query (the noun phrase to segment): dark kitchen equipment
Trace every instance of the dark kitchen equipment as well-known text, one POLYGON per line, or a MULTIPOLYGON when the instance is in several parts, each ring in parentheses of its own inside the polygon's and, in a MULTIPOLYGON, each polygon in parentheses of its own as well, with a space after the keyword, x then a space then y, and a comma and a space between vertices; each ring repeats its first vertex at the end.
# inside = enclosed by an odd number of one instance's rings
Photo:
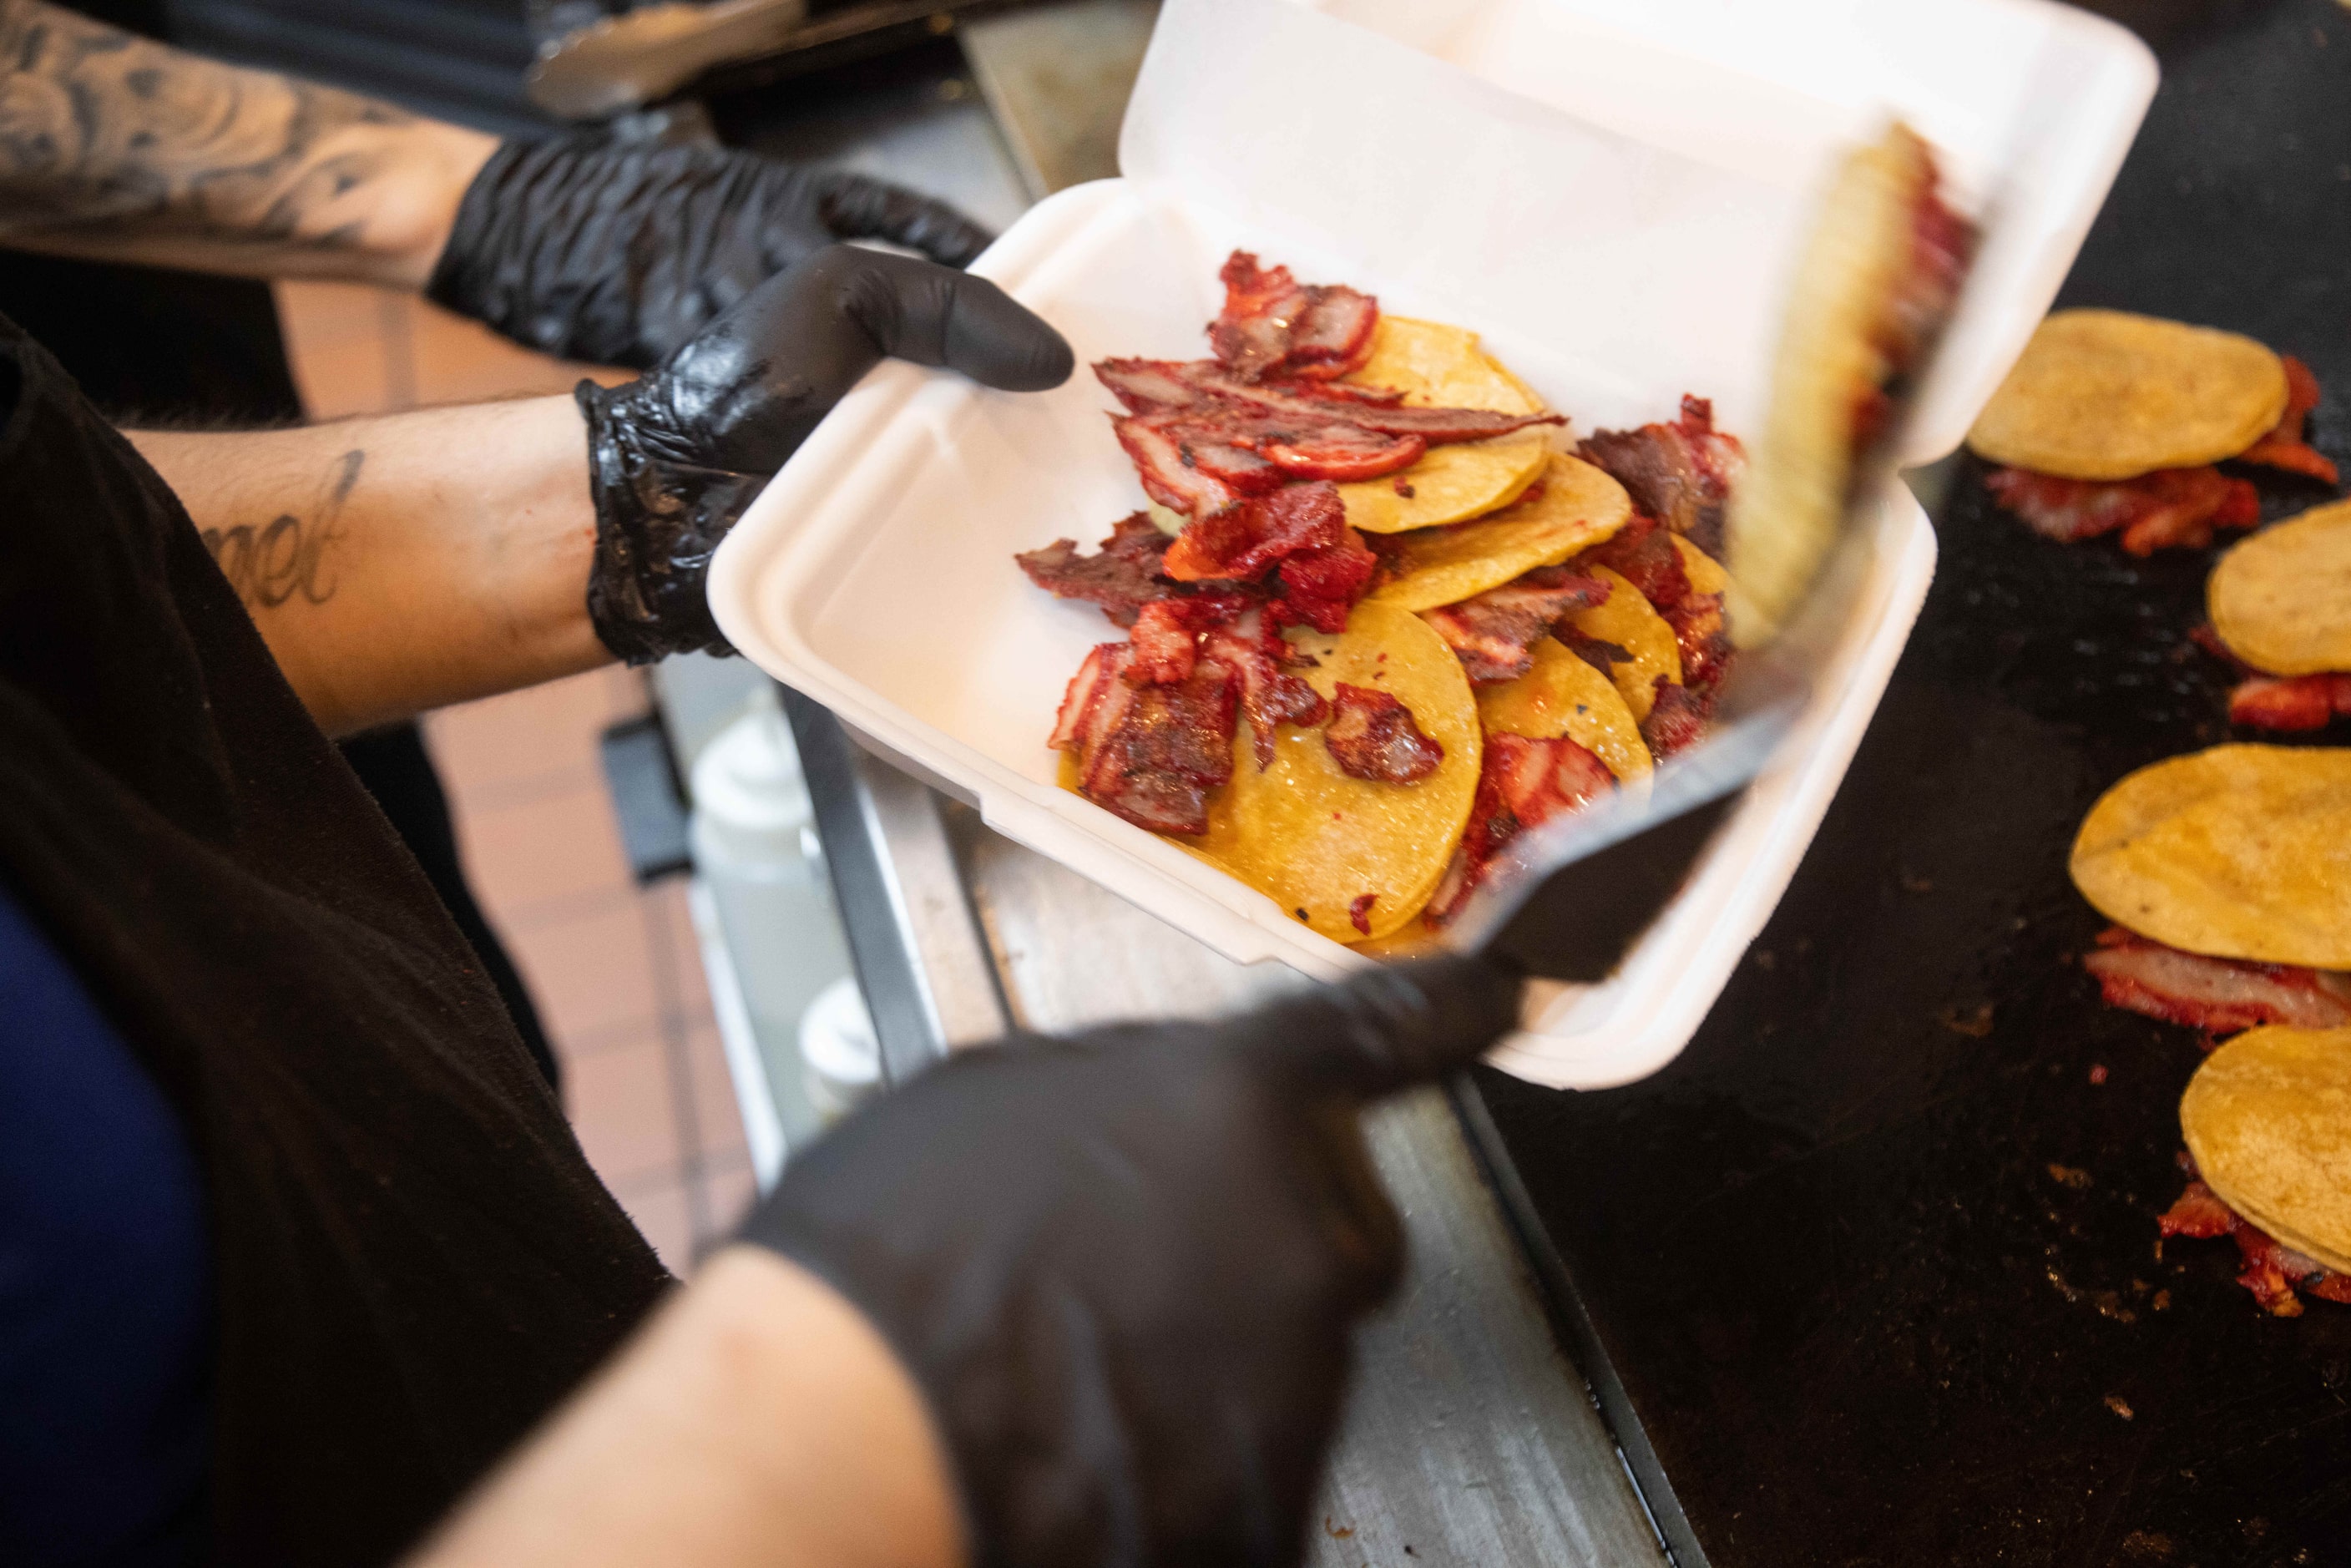
MULTIPOLYGON (((2110 541, 2052 544, 1990 505, 1975 459, 1961 458, 1938 516, 1942 560, 1926 611, 1842 792, 1785 899, 1683 1058, 1653 1080, 1621 1091, 1562 1094, 1482 1071, 1461 1098, 1656 1517, 1683 1568, 1826 1568, 1844 1564, 2273 1565, 2351 1563, 2351 1310, 2318 1301, 2298 1320, 2266 1318, 2239 1286, 2227 1241, 2157 1243, 2155 1218, 2179 1194, 2177 1098, 2200 1057, 2196 1033, 2105 1008, 2075 959, 2105 924, 2073 893, 2064 868, 2072 834, 2095 796, 2132 767, 2225 739, 2226 672, 2190 643, 2211 551, 2132 561, 2110 541)), ((2327 389, 2311 439, 2351 467, 2351 13, 2330 0, 2268 0, 2165 21, 2165 85, 2059 303, 2132 308, 2241 330, 2306 361, 2327 389)), ((2261 474, 2267 515, 2283 517, 2333 495, 2316 483, 2261 474)), ((2351 725, 2313 738, 2351 745, 2351 725)))

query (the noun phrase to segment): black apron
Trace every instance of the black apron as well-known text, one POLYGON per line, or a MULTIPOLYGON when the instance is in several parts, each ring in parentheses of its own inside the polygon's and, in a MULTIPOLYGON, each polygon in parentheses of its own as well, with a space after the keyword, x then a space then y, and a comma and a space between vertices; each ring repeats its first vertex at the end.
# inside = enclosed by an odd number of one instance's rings
POLYGON ((220 1563, 360 1565, 390 1562, 606 1354, 654 1301, 667 1276, 590 1169, 463 938, 347 765, 307 716, 169 488, 83 401, 51 357, 0 317, 0 874, 63 949, 182 1115, 204 1173, 220 1294, 210 1540, 220 1563))

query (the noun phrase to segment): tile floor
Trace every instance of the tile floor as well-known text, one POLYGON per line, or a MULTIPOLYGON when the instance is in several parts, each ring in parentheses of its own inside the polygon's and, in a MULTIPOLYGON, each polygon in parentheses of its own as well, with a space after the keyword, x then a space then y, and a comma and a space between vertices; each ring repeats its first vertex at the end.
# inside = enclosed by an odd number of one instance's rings
MULTIPOLYGON (((564 1070, 566 1104, 589 1158, 672 1269, 681 1270, 738 1216, 754 1190, 750 1162, 678 878, 642 890, 632 882, 596 755, 603 727, 645 711, 648 692, 639 674, 614 668, 440 712, 426 719, 426 737, 452 800, 476 896, 529 982, 564 1070)), ((342 284, 281 284, 278 303, 297 377, 313 418, 336 418, 434 404, 568 391, 583 371, 519 349, 409 296, 342 284)))

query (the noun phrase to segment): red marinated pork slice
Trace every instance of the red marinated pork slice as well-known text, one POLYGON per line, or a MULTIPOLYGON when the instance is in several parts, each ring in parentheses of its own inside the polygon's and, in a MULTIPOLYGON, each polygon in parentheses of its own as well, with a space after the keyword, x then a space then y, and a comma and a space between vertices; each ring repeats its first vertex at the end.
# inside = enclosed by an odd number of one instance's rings
MULTIPOLYGON (((2351 1277, 2335 1273, 2314 1259, 2287 1247, 2238 1214, 2199 1179, 2191 1179, 2182 1195, 2158 1220, 2159 1235, 2204 1239, 2230 1236, 2239 1249, 2241 1267, 2237 1282, 2252 1292, 2263 1310, 2275 1316, 2297 1317, 2304 1310, 2298 1292, 2351 1305, 2351 1277)), ((2194 1175, 2194 1165, 2183 1153, 2181 1162, 2194 1175)))
POLYGON ((2017 468, 2000 468, 1986 476, 1986 486, 1999 503, 2047 538, 2069 543, 2120 530, 2125 551, 2142 558, 2166 547, 2204 548, 2212 542, 2215 528, 2249 528, 2259 521, 2259 496, 2250 482, 2226 477, 2210 466, 2158 471, 2128 480, 2105 482, 2064 478, 2017 468))
POLYGON ((1143 605, 1177 591, 1174 584, 1160 574, 1163 559, 1170 542, 1144 512, 1136 512, 1116 524, 1111 537, 1093 554, 1081 554, 1073 541, 1063 538, 1042 549, 1016 555, 1016 561, 1037 585, 1058 597, 1094 601, 1116 625, 1133 625, 1143 605))
POLYGON ((1279 592, 1269 612, 1282 625, 1304 624, 1333 635, 1345 630, 1351 607, 1368 591, 1378 565, 1377 558, 1352 528, 1344 528, 1337 542, 1297 553, 1283 559, 1279 571, 1279 592))
POLYGON ((1230 778, 1238 684, 1222 664, 1203 660, 1185 680, 1171 685, 1138 684, 1124 678, 1135 654, 1131 643, 1097 645, 1072 680, 1065 696, 1050 744, 1077 754, 1077 783, 1081 793, 1129 822, 1158 832, 1196 835, 1206 832, 1207 798, 1230 778))
POLYGON ((2295 677, 2257 676, 2241 682, 2229 693, 2229 718, 2231 725, 2286 732, 2321 729, 2336 716, 2351 716, 2351 674, 2320 674, 2295 677))
POLYGON ((1579 444, 1576 455, 1608 473, 1625 486, 1636 509, 1690 538, 1708 554, 1720 555, 1728 497, 1746 461, 1743 447, 1737 438, 1713 429, 1711 402, 1685 394, 1680 420, 1622 431, 1598 431, 1579 444))
POLYGON ((1487 875, 1493 861, 1514 837, 1555 817, 1581 809, 1614 788, 1614 777, 1597 756, 1568 737, 1535 739, 1505 734, 1486 736, 1479 783, 1462 841, 1424 913, 1426 924, 1438 928, 1453 918, 1487 875))
POLYGON ((2158 1220, 2159 1233, 2166 1238, 2177 1235, 2198 1239, 2211 1239, 2229 1234, 2237 1221, 2233 1211, 2200 1181, 2191 1181, 2173 1206, 2158 1220))
POLYGON ((2083 967, 2099 980, 2104 1000, 2109 1005, 2220 1035, 2263 1024, 2283 1024, 2304 1028, 2334 1028, 2351 1023, 2351 978, 2335 972, 2191 954, 2154 942, 2116 925, 2100 934, 2096 949, 2082 957, 2083 967))
POLYGON ((1144 417, 1173 414, 1203 419, 1228 416, 1308 422, 1340 422, 1384 435, 1418 437, 1432 445, 1486 440, 1535 425, 1565 423, 1564 416, 1553 413, 1513 414, 1490 410, 1404 406, 1394 391, 1309 381, 1249 382, 1215 361, 1186 361, 1115 359, 1095 362, 1095 374, 1134 415, 1144 417))
POLYGON ((1535 569, 1501 586, 1458 602, 1424 612, 1423 618, 1452 647, 1473 684, 1493 684, 1517 678, 1531 669, 1531 644, 1561 627, 1575 612, 1604 602, 1611 588, 1604 580, 1557 567, 1535 569))
POLYGON ((1343 505, 1334 486, 1327 483, 1288 485, 1269 494, 1194 519, 1182 531, 1165 557, 1163 571, 1176 581, 1254 580, 1283 559, 1304 551, 1343 544, 1349 533, 1343 505))
POLYGON ((1277 726, 1284 722, 1305 727, 1322 723, 1329 711, 1325 701, 1305 680, 1280 668, 1296 654, 1287 643, 1268 623, 1252 634, 1245 626, 1221 627, 1206 635, 1198 657, 1221 663, 1238 683, 1240 713, 1251 726, 1255 760, 1259 770, 1272 765, 1277 726))
POLYGON ((1659 612, 1680 603, 1693 592, 1680 555, 1668 532, 1655 517, 1637 511, 1615 535, 1579 555, 1572 564, 1585 572, 1603 566, 1622 575, 1659 612))
POLYGON ((1703 736, 1712 707, 1712 693, 1699 693, 1660 675, 1655 680, 1653 704, 1649 715, 1641 721, 1641 731, 1652 752, 1661 758, 1669 757, 1691 746, 1703 736))
POLYGON ((2289 401, 2279 423, 2235 460, 2299 473, 2331 486, 2338 482, 2336 465, 2304 442, 2304 426, 2307 414, 2321 402, 2322 392, 2314 375, 2296 358, 2290 355, 2283 357, 2289 385, 2289 401))
POLYGON ((1219 273, 1228 291, 1224 308, 1209 329, 1210 343, 1218 361, 1245 381, 1255 381, 1275 373, 1308 379, 1332 379, 1360 367, 1368 358, 1378 315, 1376 299, 1345 286, 1300 286, 1286 267, 1263 267, 1255 255, 1236 249, 1219 273))
POLYGON ((1325 747, 1344 772, 1358 779, 1396 784, 1411 783, 1432 775, 1443 760, 1444 747, 1421 731, 1409 709, 1391 693, 1338 682, 1324 737, 1325 747))
POLYGON ((1123 677, 1135 684, 1174 685, 1187 679, 1196 666, 1200 634, 1230 622, 1253 608, 1253 601, 1240 593, 1209 592, 1157 600, 1143 607, 1129 637, 1134 654, 1123 677))

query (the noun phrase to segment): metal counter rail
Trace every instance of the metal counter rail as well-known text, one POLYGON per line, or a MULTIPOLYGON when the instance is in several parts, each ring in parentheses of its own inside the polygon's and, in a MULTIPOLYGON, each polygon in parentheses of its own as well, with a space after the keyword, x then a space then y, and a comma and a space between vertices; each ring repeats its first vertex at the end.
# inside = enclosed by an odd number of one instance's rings
MULTIPOLYGON (((1412 1260, 1400 1298, 1359 1336, 1359 1374, 1312 1531, 1310 1561, 1322 1568, 1412 1563, 1539 1564, 1545 1568, 1642 1568, 1668 1561, 1586 1386, 1554 1339, 1537 1284, 1444 1094, 1431 1090, 1383 1107, 1366 1120, 1373 1155, 1402 1212, 1412 1260)), ((947 1051, 998 1034, 1006 1025, 1060 1031, 1125 1016, 1196 1016, 1227 1010, 1305 981, 1277 966, 1237 967, 1155 918, 985 828, 976 814, 863 751, 822 707, 787 691, 786 703, 857 972, 866 989, 892 1080, 900 1081, 947 1051)))

